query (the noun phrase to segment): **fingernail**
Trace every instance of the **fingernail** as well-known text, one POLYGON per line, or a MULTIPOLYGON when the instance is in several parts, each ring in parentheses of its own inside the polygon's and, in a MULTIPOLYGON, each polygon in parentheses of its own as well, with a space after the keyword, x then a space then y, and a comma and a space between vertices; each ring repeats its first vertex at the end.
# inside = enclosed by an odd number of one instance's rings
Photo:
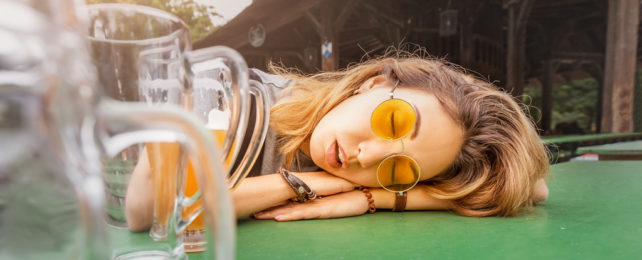
POLYGON ((282 220, 286 217, 282 215, 278 215, 274 217, 276 221, 277 220, 282 220))

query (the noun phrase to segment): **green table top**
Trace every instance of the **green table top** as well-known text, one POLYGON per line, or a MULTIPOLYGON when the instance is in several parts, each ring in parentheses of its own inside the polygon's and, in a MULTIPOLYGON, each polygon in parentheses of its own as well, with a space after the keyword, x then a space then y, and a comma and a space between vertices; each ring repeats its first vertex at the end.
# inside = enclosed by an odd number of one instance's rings
POLYGON ((599 145, 582 147, 578 148, 578 153, 593 153, 603 155, 642 155, 642 141, 630 141, 628 142, 622 142, 610 144, 599 145))
POLYGON ((554 144, 571 143, 576 142, 591 141, 603 139, 608 139, 621 138, 642 136, 642 133, 606 133, 602 134, 598 134, 578 135, 553 136, 546 136, 541 138, 545 143, 554 144))
MULTIPOLYGON (((312 220, 289 222, 247 219, 239 221, 237 233, 237 259, 452 259, 625 259, 638 258, 642 253, 642 184, 642 162, 636 161, 563 162, 552 167, 552 177, 549 181, 550 195, 548 200, 523 216, 511 218, 491 217, 483 218, 461 217, 449 212, 430 211, 397 213, 381 211, 357 217, 323 220, 312 220)), ((203 259, 203 254, 189 254, 190 259, 203 259)), ((142 237, 131 239, 142 241, 144 234, 134 234, 142 237)))

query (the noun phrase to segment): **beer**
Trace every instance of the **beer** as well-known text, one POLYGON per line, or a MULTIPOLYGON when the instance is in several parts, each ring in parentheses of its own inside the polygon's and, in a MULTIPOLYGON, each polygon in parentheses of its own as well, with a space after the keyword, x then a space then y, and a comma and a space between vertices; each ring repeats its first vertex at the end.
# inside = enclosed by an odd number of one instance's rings
MULTIPOLYGON (((200 213, 185 229, 184 243, 186 252, 196 252, 203 251, 205 242, 204 239, 204 227, 203 218, 200 213)), ((199 188, 193 166, 191 160, 188 164, 186 178, 184 193, 186 197, 191 197, 197 192, 199 188)), ((223 129, 210 129, 210 131, 218 143, 220 148, 223 144, 227 130, 223 129)), ((191 216, 196 210, 203 205, 200 199, 193 205, 183 209, 182 216, 191 216)), ((230 164, 230 158, 225 163, 225 167, 228 168, 230 164)), ((234 148, 235 144, 233 144, 232 151, 234 148)))
POLYGON ((161 236, 155 239, 159 239, 166 235, 166 229, 173 211, 176 192, 176 175, 179 169, 179 163, 181 150, 179 143, 173 142, 155 142, 146 144, 146 148, 149 160, 152 175, 154 199, 154 225, 162 227, 161 236))

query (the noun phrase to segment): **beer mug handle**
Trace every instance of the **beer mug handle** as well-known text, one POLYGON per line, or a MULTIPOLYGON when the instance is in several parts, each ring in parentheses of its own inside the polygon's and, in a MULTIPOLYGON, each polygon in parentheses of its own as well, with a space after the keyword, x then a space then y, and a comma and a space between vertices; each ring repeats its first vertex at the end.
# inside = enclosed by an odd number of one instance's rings
MULTIPOLYGON (((146 142, 179 142, 187 148, 191 160, 195 162, 194 166, 199 187, 210 192, 194 194, 193 199, 202 198, 205 222, 209 228, 209 232, 214 232, 213 237, 214 249, 217 259, 234 259, 235 249, 235 231, 236 221, 224 171, 213 137, 209 133, 195 116, 179 107, 170 104, 152 107, 139 103, 127 103, 105 99, 100 102, 98 109, 98 116, 102 131, 98 135, 100 144, 109 156, 113 156, 130 145, 146 142)), ((174 231, 180 237, 187 223, 182 221, 181 210, 178 210, 175 218, 174 231)), ((179 208, 183 207, 184 200, 177 200, 179 208)), ((182 239, 176 240, 182 247, 182 239)), ((207 238, 211 238, 212 234, 208 234, 207 238)))
MULTIPOLYGON (((229 126, 221 150, 223 154, 223 162, 234 162, 238 156, 247 126, 249 105, 248 100, 249 88, 248 84, 249 76, 247 65, 241 55, 233 49, 223 46, 215 46, 196 50, 187 53, 186 58, 191 70, 192 75, 221 67, 214 61, 222 59, 225 66, 230 71, 231 77, 231 86, 226 86, 226 90, 231 90, 231 93, 225 93, 232 96, 231 107, 231 116, 229 126)), ((231 163, 228 167, 232 167, 231 163)))
POLYGON ((250 94, 254 97, 256 108, 255 112, 256 118, 251 138, 246 153, 243 157, 236 170, 230 178, 229 184, 230 190, 236 189, 241 182, 248 174, 252 168, 258 157, 262 148, 267 135, 269 123, 269 115, 271 104, 271 100, 267 95, 269 93, 264 90, 259 82, 250 79, 250 94))

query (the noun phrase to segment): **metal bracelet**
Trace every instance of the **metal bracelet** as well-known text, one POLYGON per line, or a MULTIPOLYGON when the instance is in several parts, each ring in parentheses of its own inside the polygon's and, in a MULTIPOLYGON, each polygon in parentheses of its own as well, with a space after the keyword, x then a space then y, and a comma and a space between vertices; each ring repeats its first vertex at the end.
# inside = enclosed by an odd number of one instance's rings
POLYGON ((280 167, 279 172, 284 179, 296 195, 297 196, 291 200, 298 202, 304 202, 320 198, 307 184, 297 177, 285 169, 280 167))

